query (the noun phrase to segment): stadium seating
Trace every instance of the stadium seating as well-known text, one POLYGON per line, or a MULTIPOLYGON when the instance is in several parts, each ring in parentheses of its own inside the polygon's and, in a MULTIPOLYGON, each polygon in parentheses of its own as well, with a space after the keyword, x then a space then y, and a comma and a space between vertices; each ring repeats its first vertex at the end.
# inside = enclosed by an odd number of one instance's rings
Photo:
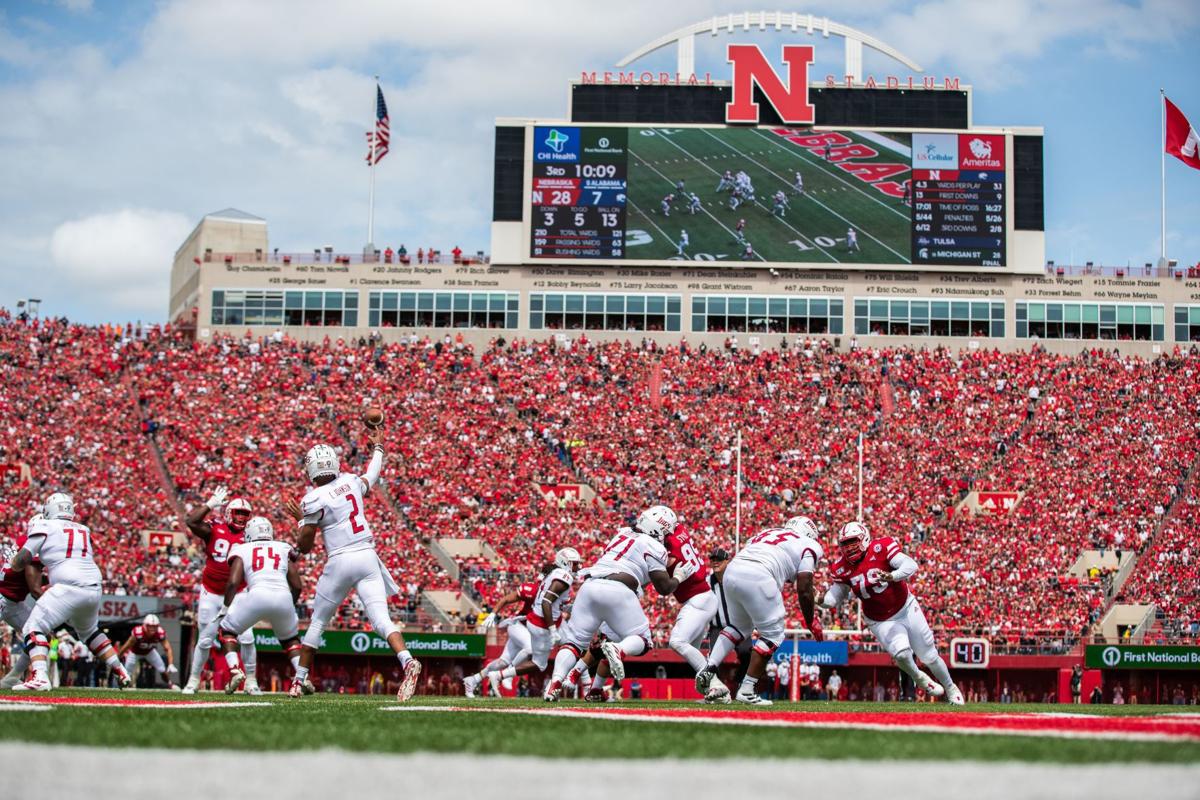
MULTIPOLYGON (((794 340, 784 349, 658 347, 651 342, 497 341, 477 354, 462 339, 301 343, 269 338, 191 343, 169 330, 116 331, 54 322, 22 325, 0 316, 0 372, 12 401, 0 407, 0 422, 10 431, 0 463, 22 459, 32 466, 33 484, 5 494, 6 519, 20 520, 51 487, 70 487, 107 542, 103 560, 111 591, 189 596, 203 558, 194 548, 149 554, 140 547, 141 528, 178 529, 176 502, 191 508, 224 482, 287 531, 280 504, 306 491, 301 459, 308 446, 322 440, 340 447, 350 468, 366 459, 359 413, 368 402, 385 408, 389 457, 385 491, 369 512, 382 554, 404 587, 398 607, 416 619, 422 589, 460 589, 486 606, 569 544, 594 559, 610 536, 650 502, 671 504, 705 547, 733 546, 737 521, 734 441, 742 434, 742 535, 802 513, 815 518, 830 557, 837 528, 857 513, 857 437, 864 435, 863 515, 876 536, 893 535, 922 565, 914 588, 936 630, 988 633, 1017 647, 1039 636, 1065 643, 1082 635, 1109 602, 1109 577, 1081 581, 1066 574, 1082 548, 1151 548, 1124 593, 1157 598, 1163 583, 1195 587, 1197 504, 1193 489, 1159 534, 1160 517, 1181 493, 1196 453, 1197 427, 1187 401, 1197 384, 1194 354, 1144 361, 1097 351, 1073 359, 1041 351, 831 349, 826 342, 794 340), (458 559, 456 580, 424 545, 443 537, 483 538, 500 560, 458 559), (1022 490, 1025 499, 1008 515, 970 517, 956 506, 970 489, 1022 490), (596 504, 546 498, 539 486, 589 484, 599 497, 596 504), (155 463, 161 453, 174 494, 164 488, 155 463)), ((1198 612, 1195 594, 1182 589, 1160 596, 1165 615, 1190 623, 1198 612)), ((655 636, 664 643, 675 605, 650 594, 655 636)), ((348 603, 338 624, 362 626, 361 610, 348 603)), ((827 624, 858 628, 851 611, 827 624)))

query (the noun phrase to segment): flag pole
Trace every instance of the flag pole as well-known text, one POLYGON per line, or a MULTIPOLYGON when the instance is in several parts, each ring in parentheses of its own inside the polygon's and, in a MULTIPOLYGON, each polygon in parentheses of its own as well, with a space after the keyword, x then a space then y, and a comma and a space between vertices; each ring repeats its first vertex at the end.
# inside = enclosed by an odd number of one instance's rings
POLYGON ((370 184, 369 197, 367 249, 372 256, 374 252, 373 235, 374 202, 375 188, 375 167, 377 159, 377 139, 376 120, 378 104, 379 76, 375 76, 377 92, 372 98, 371 137, 370 184))
POLYGON ((1165 90, 1160 87, 1160 178, 1161 200, 1161 251, 1159 265, 1161 275, 1168 266, 1166 243, 1166 223, 1165 219, 1166 209, 1165 186, 1165 159, 1166 151, 1165 128, 1165 90))
POLYGON ((736 509, 735 536, 735 552, 740 549, 741 498, 742 488, 742 467, 741 463, 742 455, 742 435, 740 429, 737 433, 736 446, 736 501, 735 505, 736 509))
POLYGON ((860 431, 858 438, 858 511, 857 518, 860 523, 863 521, 863 458, 864 450, 863 435, 860 431))

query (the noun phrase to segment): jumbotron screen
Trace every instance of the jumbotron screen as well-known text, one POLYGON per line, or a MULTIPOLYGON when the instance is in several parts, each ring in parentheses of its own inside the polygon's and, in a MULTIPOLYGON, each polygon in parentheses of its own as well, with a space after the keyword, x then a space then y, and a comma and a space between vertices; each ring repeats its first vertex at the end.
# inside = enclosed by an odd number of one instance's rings
POLYGON ((1001 133, 783 129, 740 127, 600 127, 565 125, 533 125, 528 252, 530 261, 615 260, 627 262, 689 261, 747 265, 775 263, 998 267, 1006 265, 1006 135, 1001 133))

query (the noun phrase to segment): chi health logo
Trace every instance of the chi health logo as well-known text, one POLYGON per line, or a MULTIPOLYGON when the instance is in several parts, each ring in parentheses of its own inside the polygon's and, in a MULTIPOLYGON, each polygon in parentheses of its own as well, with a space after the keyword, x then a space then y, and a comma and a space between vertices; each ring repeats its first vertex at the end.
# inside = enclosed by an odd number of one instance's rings
POLYGON ((1121 652, 1119 648, 1114 646, 1109 646, 1104 649, 1101 654, 1101 659, 1104 664, 1109 667, 1115 667, 1121 662, 1121 652))
POLYGON ((555 153, 561 153, 565 145, 569 140, 569 137, 556 129, 552 128, 549 133, 544 143, 555 153))
POLYGON ((364 653, 369 649, 371 640, 371 634, 364 632, 357 632, 351 637, 350 644, 355 653, 364 653))
POLYGON ((992 154, 992 147, 990 143, 978 138, 970 140, 968 145, 974 156, 979 159, 990 159, 992 154))

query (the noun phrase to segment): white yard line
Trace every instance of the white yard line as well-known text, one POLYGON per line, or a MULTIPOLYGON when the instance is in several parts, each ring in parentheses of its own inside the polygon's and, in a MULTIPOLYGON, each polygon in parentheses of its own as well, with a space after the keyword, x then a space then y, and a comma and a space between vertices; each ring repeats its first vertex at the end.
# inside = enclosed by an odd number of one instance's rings
POLYGON ((756 128, 751 128, 756 134, 770 142, 773 146, 802 160, 807 163, 813 163, 820 167, 822 172, 830 176, 888 210, 906 219, 910 219, 909 214, 900 211, 837 173, 836 168, 830 169, 825 161, 808 150, 799 146, 790 147, 784 144, 787 140, 772 134, 766 134, 756 128))
MULTIPOLYGON (((806 197, 853 228, 861 232, 868 238, 872 240, 899 258, 901 263, 910 263, 911 257, 903 255, 873 235, 859 224, 856 228, 854 223, 817 199, 807 191, 801 195, 802 198, 806 197)), ((720 139, 705 129, 699 129, 722 144, 741 155, 782 181, 787 185, 787 179, 780 175, 730 144, 720 139)))
MULTIPOLYGON (((827 251, 784 219, 776 215, 768 209, 765 204, 755 201, 754 205, 760 207, 769 214, 771 218, 781 222, 803 240, 807 240, 811 245, 835 263, 841 263, 837 257, 827 251)), ((673 140, 672 136, 660 135, 661 139, 668 142, 714 174, 721 178, 721 173, 706 164, 699 158, 673 140)), ((745 156, 742 152, 718 139, 719 143, 728 147, 736 153, 745 156)), ((775 174, 768 169, 765 171, 775 174)), ((759 162, 749 159, 757 164, 759 162)))
MULTIPOLYGON (((478 798, 610 800, 615 797, 766 797, 799 792, 804 797, 841 797, 848 794, 887 797, 909 793, 925 800, 1009 800, 1013 798, 1197 798, 1200 785, 1200 768, 1194 765, 1144 764, 1063 765, 1007 762, 887 761, 885 752, 873 760, 688 759, 556 759, 468 754, 389 755, 352 753, 331 749, 290 752, 124 749, 0 743, 0 763, 20 766, 20 775, 61 775, 66 767, 73 776, 98 776, 107 794, 127 800, 184 800, 231 796, 304 798, 410 796, 428 800, 478 798)), ((119 731, 113 731, 114 744, 119 744, 119 731)))
MULTIPOLYGON (((675 184, 665 175, 654 167, 642 157, 631 151, 630 154, 639 161, 662 178, 669 186, 674 187, 675 184)), ((732 236, 735 243, 738 238, 734 231, 726 226, 710 212, 702 206, 701 210, 715 222, 732 236)), ((754 255, 761 261, 767 261, 764 257, 756 252, 754 255)))

